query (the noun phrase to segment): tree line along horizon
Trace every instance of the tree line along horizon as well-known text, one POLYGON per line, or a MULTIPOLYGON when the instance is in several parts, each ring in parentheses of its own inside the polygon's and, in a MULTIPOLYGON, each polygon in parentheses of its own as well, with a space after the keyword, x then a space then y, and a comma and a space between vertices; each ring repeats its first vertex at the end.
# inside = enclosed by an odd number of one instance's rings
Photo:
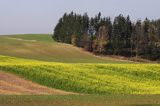
POLYGON ((129 57, 139 57, 152 60, 160 60, 160 19, 154 20, 149 20, 147 17, 144 21, 138 20, 135 22, 131 22, 129 14, 126 18, 121 14, 115 17, 113 21, 112 22, 110 17, 102 17, 100 12, 94 17, 89 17, 87 13, 82 14, 84 15, 73 13, 75 12, 72 12, 68 14, 64 13, 63 17, 60 18, 59 21, 54 30, 53 36, 52 36, 55 41, 71 44, 78 47, 81 47, 88 51, 92 52, 96 54, 111 55, 117 55, 129 57))

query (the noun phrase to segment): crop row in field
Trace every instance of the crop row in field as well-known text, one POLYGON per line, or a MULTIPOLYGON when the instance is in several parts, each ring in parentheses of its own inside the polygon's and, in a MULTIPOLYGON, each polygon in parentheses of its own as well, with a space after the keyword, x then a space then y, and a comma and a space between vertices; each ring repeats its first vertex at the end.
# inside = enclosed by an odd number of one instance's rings
POLYGON ((46 62, 30 60, 15 58, 4 56, 0 56, 1 60, 0 61, 0 70, 13 73, 43 85, 50 87, 64 90, 69 91, 82 93, 93 94, 160 94, 160 65, 158 64, 72 64, 62 63, 46 62))

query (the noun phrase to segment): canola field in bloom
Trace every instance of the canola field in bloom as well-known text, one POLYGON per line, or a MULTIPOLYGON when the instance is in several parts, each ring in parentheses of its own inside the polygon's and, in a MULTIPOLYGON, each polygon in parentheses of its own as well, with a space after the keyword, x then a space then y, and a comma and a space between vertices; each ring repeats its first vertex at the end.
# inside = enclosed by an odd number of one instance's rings
POLYGON ((40 61, 25 59, 17 58, 6 56, 0 56, 0 70, 3 71, 13 73, 24 78, 40 84, 43 85, 53 88, 74 92, 85 94, 160 94, 160 64, 99 64, 91 63, 93 64, 85 63, 75 63, 77 64, 69 63, 64 63, 48 62, 40 61))

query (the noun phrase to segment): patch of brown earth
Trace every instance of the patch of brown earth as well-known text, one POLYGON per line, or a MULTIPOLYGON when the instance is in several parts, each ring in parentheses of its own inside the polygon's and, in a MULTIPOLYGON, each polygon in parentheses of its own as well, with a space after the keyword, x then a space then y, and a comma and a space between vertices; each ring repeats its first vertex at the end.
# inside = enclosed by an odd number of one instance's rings
POLYGON ((30 81, 28 81, 15 75, 0 71, 0 95, 53 95, 53 94, 57 95, 61 95, 76 94, 74 93, 68 92, 60 90, 54 89, 49 88, 44 86, 39 85, 30 81))

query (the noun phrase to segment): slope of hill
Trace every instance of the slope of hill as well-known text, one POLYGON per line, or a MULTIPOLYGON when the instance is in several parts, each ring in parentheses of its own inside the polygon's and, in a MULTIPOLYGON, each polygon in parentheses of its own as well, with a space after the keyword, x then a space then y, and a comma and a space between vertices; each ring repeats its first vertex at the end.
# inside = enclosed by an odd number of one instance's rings
POLYGON ((50 35, 44 34, 28 34, 24 35, 16 35, 0 36, 0 53, 1 55, 5 55, 24 58, 30 59, 34 59, 39 60, 56 62, 73 63, 127 63, 131 62, 131 61, 116 59, 111 58, 107 57, 102 57, 94 56, 93 54, 86 52, 85 51, 81 49, 68 44, 64 44, 55 42, 53 41, 50 35))
POLYGON ((6 56, 0 56, 0 70, 16 74, 29 80, 31 80, 40 84, 43 85, 50 87, 67 91, 83 93, 90 94, 160 94, 160 65, 158 64, 106 64, 76 63, 78 64, 70 63, 66 63, 46 62, 34 60, 23 59, 6 56))
POLYGON ((127 64, 130 63, 135 63, 130 61, 106 57, 101 58, 90 53, 86 52, 81 49, 68 44, 64 44, 55 42, 51 39, 51 36, 46 34, 42 35, 31 34, 29 35, 10 35, 0 36, 0 69, 4 71, 13 73, 32 81, 50 87, 63 90, 75 92, 95 94, 106 94, 104 93, 111 94, 160 94, 160 85, 159 87, 160 79, 159 80, 160 73, 160 64, 127 64), (102 64, 104 63, 111 63, 109 64, 102 64), (126 64, 120 64, 124 62, 126 64))

